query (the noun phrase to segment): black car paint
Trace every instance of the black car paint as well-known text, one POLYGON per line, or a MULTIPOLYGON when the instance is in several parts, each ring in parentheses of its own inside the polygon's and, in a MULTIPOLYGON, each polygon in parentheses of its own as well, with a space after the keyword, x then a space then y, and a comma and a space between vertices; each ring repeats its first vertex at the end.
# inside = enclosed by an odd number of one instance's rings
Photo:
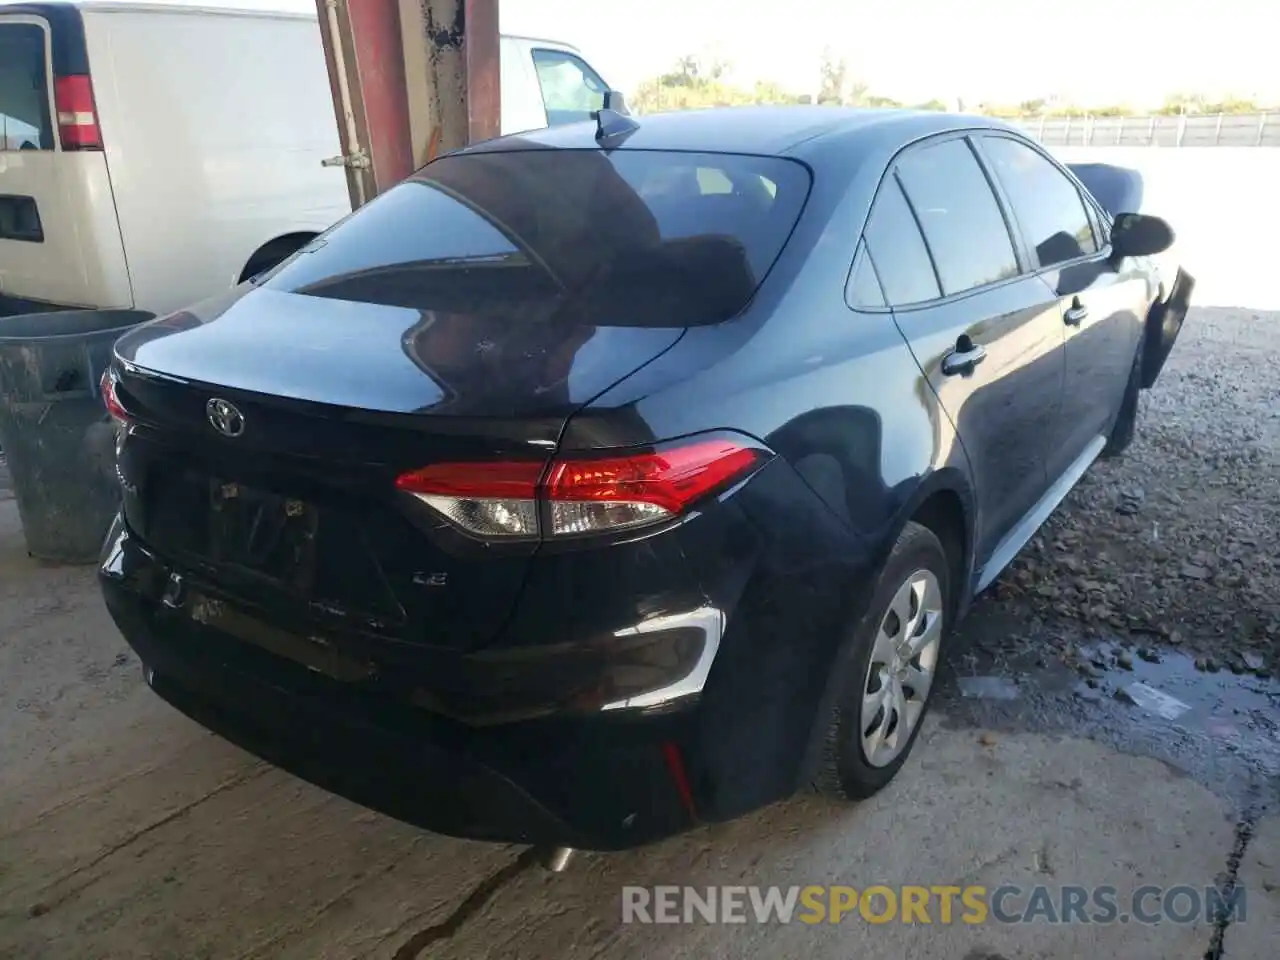
MULTIPOLYGON (((241 287, 230 294, 145 327, 116 346, 124 372, 121 392, 138 418, 120 452, 121 474, 132 479, 124 490, 123 510, 143 540, 159 545, 167 530, 197 506, 184 499, 165 509, 148 502, 149 486, 187 470, 266 490, 287 489, 326 510, 342 531, 340 538, 321 542, 318 561, 334 587, 321 596, 296 600, 294 610, 328 629, 359 627, 390 643, 411 641, 429 620, 433 647, 483 645, 501 626, 520 592, 534 544, 478 545, 394 490, 395 476, 438 459, 549 458, 568 415, 596 394, 678 339, 678 329, 570 328, 562 333, 576 346, 595 339, 599 361, 573 370, 540 370, 549 389, 531 389, 527 355, 573 357, 562 343, 523 344, 508 352, 501 343, 488 350, 481 377, 458 367, 458 357, 476 356, 476 339, 493 334, 461 318, 423 328, 417 312, 241 287), (204 404, 213 394, 237 404, 250 426, 243 436, 229 441, 209 431, 204 404), (378 571, 367 578, 386 587, 375 598, 346 589, 353 562, 378 571), (238 349, 251 336, 254 349, 238 349)), ((240 589, 263 596, 247 581, 240 589)))
MULTIPOLYGON (((1151 291, 1146 267, 1129 261, 1116 262, 1104 243, 1097 252, 1035 271, 1056 302, 1055 315, 1065 336, 1061 401, 1056 422, 1045 427, 1044 463, 1047 481, 1052 481, 1069 469, 1092 439, 1107 433, 1119 407, 1146 317, 1133 309, 1136 303, 1149 303, 1151 291), (1079 320, 1070 320, 1072 310, 1084 315, 1079 320)), ((1035 251, 1028 248, 1022 253, 1032 263, 1035 251)), ((1087 189, 1082 194, 1089 201, 1087 189)))
MULTIPOLYGON (((122 391, 141 413, 124 444, 125 517, 143 492, 132 484, 148 457, 214 467, 222 475, 328 502, 401 541, 404 564, 383 573, 402 609, 399 618, 348 605, 285 596, 159 554, 148 544, 149 533, 118 520, 103 551, 102 581, 109 608, 165 697, 212 728, 322 785, 434 830, 485 839, 610 848, 639 844, 708 820, 723 820, 790 794, 811 775, 853 623, 877 571, 909 518, 935 516, 955 535, 955 613, 961 613, 994 546, 1052 481, 1044 464, 1070 365, 1055 281, 1033 273, 922 309, 909 319, 902 311, 855 311, 844 301, 855 251, 886 168, 904 147, 929 137, 1006 128, 991 120, 896 112, 738 110, 647 118, 621 149, 705 149, 788 155, 817 171, 803 216, 755 298, 738 317, 723 323, 678 330, 598 328, 583 336, 611 338, 613 362, 574 379, 581 346, 525 344, 527 350, 562 348, 564 381, 576 387, 549 396, 511 389, 500 368, 441 390, 426 362, 383 378, 361 350, 341 351, 350 309, 372 318, 375 337, 389 342, 410 327, 401 317, 319 301, 307 305, 314 328, 269 290, 246 288, 156 323, 120 341, 122 391), (429 459, 551 454, 637 446, 725 427, 760 440, 777 455, 745 483, 659 529, 616 538, 604 550, 587 543, 484 546, 428 518, 390 491, 396 472, 429 459), (701 695, 660 711, 598 711, 588 698, 592 682, 608 674, 616 631, 661 614, 711 605, 725 613, 728 627, 701 695), (224 441, 201 427, 204 403, 211 395, 232 399, 261 430, 224 441), (983 338, 991 357, 973 378, 941 376, 960 332, 983 338), (416 574, 443 573, 445 586, 431 597, 416 574)), ((1077 366, 1137 341, 1143 319, 1135 312, 1107 316, 1121 334, 1079 338, 1077 366)), ((590 124, 526 135, 545 147, 591 149, 590 124)), ((501 139, 473 151, 509 148, 501 139)))

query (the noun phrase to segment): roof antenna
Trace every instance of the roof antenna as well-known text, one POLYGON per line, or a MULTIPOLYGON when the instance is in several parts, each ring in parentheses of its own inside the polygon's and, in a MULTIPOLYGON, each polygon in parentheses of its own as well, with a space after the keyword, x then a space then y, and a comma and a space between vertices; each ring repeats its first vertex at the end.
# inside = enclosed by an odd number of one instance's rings
POLYGON ((619 146, 633 133, 639 129, 639 125, 627 112, 620 93, 612 90, 606 90, 603 95, 603 104, 601 110, 592 112, 592 118, 596 120, 597 126, 595 137, 598 144, 605 149, 619 146))

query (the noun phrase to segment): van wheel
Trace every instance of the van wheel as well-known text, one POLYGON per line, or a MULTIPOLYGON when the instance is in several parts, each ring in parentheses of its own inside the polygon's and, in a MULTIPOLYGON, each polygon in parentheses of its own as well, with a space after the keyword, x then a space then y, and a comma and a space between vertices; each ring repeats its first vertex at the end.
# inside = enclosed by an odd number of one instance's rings
POLYGON ((1142 367, 1144 340, 1140 343, 1136 353, 1117 417, 1107 443, 1100 456, 1108 459, 1120 456, 1130 445, 1135 437, 1140 393, 1142 384, 1142 367))
POLYGON ((843 800, 866 799, 887 785, 904 764, 919 733, 939 667, 942 641, 947 629, 950 606, 949 562, 943 546, 930 529, 911 521, 899 537, 881 573, 868 608, 855 627, 846 676, 827 729, 823 765, 813 785, 821 792, 843 800))
POLYGON ((277 238, 265 244, 254 253, 240 275, 238 282, 242 283, 275 267, 313 239, 314 234, 292 234, 277 238))

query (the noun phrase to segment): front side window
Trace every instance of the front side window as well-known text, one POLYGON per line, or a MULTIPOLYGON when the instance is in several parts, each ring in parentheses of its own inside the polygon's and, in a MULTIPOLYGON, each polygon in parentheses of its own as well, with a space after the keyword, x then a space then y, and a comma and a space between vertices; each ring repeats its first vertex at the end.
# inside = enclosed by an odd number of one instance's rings
POLYGON ((1096 207, 1088 205, 1090 218, 1099 251, 1103 249, 1110 243, 1109 221, 1106 215, 1096 207))
POLYGON ((0 23, 0 151, 54 150, 55 140, 50 118, 45 30, 34 23, 0 23))
POLYGON ((549 126, 589 120, 592 112, 602 109, 607 87, 598 74, 579 57, 562 51, 546 50, 534 50, 532 56, 541 91, 549 126))
POLYGON ((1012 239, 995 196, 968 142, 962 139, 953 139, 909 150, 899 161, 896 169, 904 191, 917 218, 933 258, 944 295, 952 295, 1018 275, 1019 269, 1012 239))
POLYGON ((1071 261, 1096 252, 1098 246, 1086 207, 1075 184, 1039 152, 1024 144, 1006 137, 988 137, 983 140, 983 150, 1008 197, 1019 225, 1035 253, 1040 268, 1071 261))
POLYGON ((437 312, 483 316, 500 323, 675 327, 722 322, 743 309, 784 247, 807 198, 811 179, 807 167, 783 158, 629 150, 497 149, 440 158, 337 224, 263 281, 266 287, 301 294, 437 312))

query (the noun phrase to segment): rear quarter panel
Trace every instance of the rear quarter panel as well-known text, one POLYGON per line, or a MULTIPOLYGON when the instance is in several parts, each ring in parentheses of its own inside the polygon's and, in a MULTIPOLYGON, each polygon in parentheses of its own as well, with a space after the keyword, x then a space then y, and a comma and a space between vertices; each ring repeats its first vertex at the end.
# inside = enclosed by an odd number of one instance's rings
POLYGON ((713 604, 729 612, 727 630, 689 735, 697 777, 709 794, 708 817, 727 817, 791 792, 812 773, 851 629, 887 553, 912 512, 932 491, 947 486, 964 505, 970 503, 968 459, 890 314, 857 314, 845 304, 844 287, 885 158, 871 158, 848 180, 818 178, 796 232, 751 306, 738 318, 721 325, 689 329, 674 347, 575 415, 562 438, 561 449, 647 443, 712 429, 734 429, 764 440, 780 457, 724 504, 739 519, 735 536, 750 545, 728 548, 729 535, 707 535, 700 517, 681 530, 682 553, 713 604))
MULTIPOLYGON (((940 478, 964 486, 969 466, 954 432, 890 314, 861 314, 848 308, 843 292, 871 202, 890 155, 869 155, 850 177, 818 177, 792 238, 745 314, 722 325, 689 329, 670 351, 596 400, 569 423, 563 443, 565 447, 643 443, 709 429, 736 429, 768 442, 826 500, 836 517, 873 545, 890 545, 914 500, 940 478)), ((827 148, 838 155, 843 145, 827 148)))
POLYGON ((87 9, 84 14, 91 71, 118 213, 138 305, 162 314, 227 289, 258 247, 277 236, 294 232, 319 232, 350 211, 342 169, 321 167, 320 161, 340 153, 317 22, 313 18, 162 10, 87 9))

